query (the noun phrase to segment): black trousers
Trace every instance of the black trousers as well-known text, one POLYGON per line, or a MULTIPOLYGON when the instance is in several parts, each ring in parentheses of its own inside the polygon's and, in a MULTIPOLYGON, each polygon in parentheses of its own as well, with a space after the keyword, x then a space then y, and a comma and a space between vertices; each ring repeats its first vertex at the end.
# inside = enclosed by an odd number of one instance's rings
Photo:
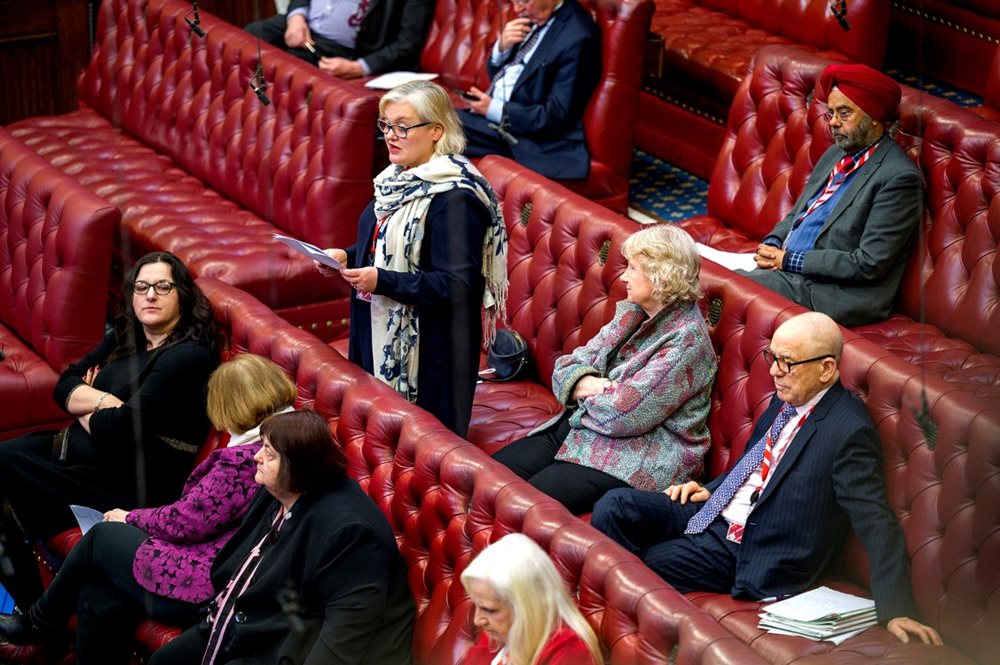
POLYGON ((718 593, 732 593, 740 546, 726 539, 728 523, 718 516, 702 534, 684 535, 688 521, 705 504, 689 502, 685 504, 673 501, 663 493, 628 489, 610 492, 597 503, 591 519, 591 524, 636 555, 650 568, 680 592, 707 591, 718 593))
POLYGON ((95 525, 72 550, 50 586, 28 613, 36 625, 62 628, 73 614, 77 614, 77 665, 127 665, 130 661, 135 628, 146 616, 181 625, 188 623, 195 615, 196 605, 160 596, 146 591, 136 580, 133 573, 133 564, 137 550, 147 537, 145 532, 129 524, 108 522, 95 525))
POLYGON ((564 504, 574 515, 591 512, 595 504, 604 494, 613 489, 630 487, 627 483, 601 471, 573 463, 556 460, 555 456, 570 431, 569 419, 572 412, 566 411, 558 422, 544 431, 524 438, 514 442, 494 454, 493 458, 505 465, 533 486, 564 504))
POLYGON ((248 24, 244 29, 252 35, 276 47, 284 50, 298 58, 314 65, 318 65, 320 56, 354 59, 358 57, 355 51, 309 30, 317 52, 317 56, 304 48, 290 48, 285 44, 284 35, 286 28, 286 15, 277 15, 270 18, 248 24))
POLYGON ((513 159, 513 155, 510 145, 499 137, 496 131, 488 126, 489 122, 485 117, 474 113, 466 109, 460 109, 458 114, 462 124, 467 143, 464 154, 470 157, 476 157, 494 154, 513 159))

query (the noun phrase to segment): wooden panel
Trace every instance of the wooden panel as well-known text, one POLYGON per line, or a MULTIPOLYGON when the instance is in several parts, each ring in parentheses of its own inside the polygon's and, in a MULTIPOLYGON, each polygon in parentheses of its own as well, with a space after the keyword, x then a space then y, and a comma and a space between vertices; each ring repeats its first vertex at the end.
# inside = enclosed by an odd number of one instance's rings
MULTIPOLYGON (((24 2, 20 0, 0 0, 0 16, 5 17, 0 23, 0 38, 19 36, 37 36, 41 34, 51 34, 55 32, 55 24, 56 4, 55 0, 43 0, 32 2, 24 2)), ((0 48, 6 50, 5 45, 0 41, 0 48)))
POLYGON ((89 42, 88 0, 42 0, 31 2, 0 0, 0 11, 6 20, 0 23, 0 79, 4 86, 4 94, 0 95, 0 124, 6 124, 28 116, 68 112, 76 106, 75 79, 89 59, 89 42))
POLYGON ((4 82, 5 94, 0 95, 0 125, 29 116, 58 113, 58 100, 62 91, 58 90, 57 63, 54 37, 44 37, 39 39, 27 39, 0 43, 0 81, 4 82))

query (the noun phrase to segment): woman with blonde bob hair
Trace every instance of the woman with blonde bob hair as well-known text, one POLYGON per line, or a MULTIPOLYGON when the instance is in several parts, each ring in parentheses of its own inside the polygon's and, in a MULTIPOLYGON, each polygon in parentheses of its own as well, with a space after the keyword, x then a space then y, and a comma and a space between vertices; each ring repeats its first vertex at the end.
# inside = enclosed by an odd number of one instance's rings
POLYGON ((597 637, 570 597, 564 582, 544 550, 524 534, 509 534, 486 548, 473 560, 461 575, 462 584, 475 606, 475 624, 482 629, 480 637, 465 656, 464 665, 596 665, 604 662, 597 637))
POLYGON ((229 444, 212 452, 190 475, 177 502, 154 508, 107 511, 102 522, 93 526, 72 550, 47 591, 23 614, 0 620, 0 636, 15 644, 56 644, 65 637, 67 620, 76 613, 77 662, 81 665, 123 665, 131 661, 131 633, 145 616, 182 624, 194 617, 199 603, 213 597, 210 572, 215 557, 236 531, 257 492, 255 455, 261 448, 260 424, 271 415, 291 410, 298 391, 280 367, 269 360, 252 354, 241 354, 218 367, 208 379, 207 412, 214 426, 230 434, 229 444))
POLYGON ((628 297, 617 304, 615 316, 590 341, 557 360, 552 376, 553 393, 568 408, 560 417, 495 453, 494 457, 537 488, 562 502, 575 514, 587 513, 608 490, 629 487, 657 492, 701 475, 709 440, 707 420, 717 361, 705 321, 698 309, 700 257, 690 236, 672 225, 644 228, 627 238, 620 249, 628 264, 621 277, 628 297))
POLYGON ((352 286, 349 359, 440 419, 448 428, 465 437, 470 420, 482 345, 492 342, 497 321, 505 320, 507 235, 492 187, 464 155, 465 137, 447 92, 434 82, 416 81, 397 86, 382 97, 377 125, 385 141, 391 164, 374 179, 375 199, 361 215, 356 243, 352 247, 327 249, 326 253, 346 267, 335 271, 316 263, 320 272, 328 277, 338 275, 352 286))

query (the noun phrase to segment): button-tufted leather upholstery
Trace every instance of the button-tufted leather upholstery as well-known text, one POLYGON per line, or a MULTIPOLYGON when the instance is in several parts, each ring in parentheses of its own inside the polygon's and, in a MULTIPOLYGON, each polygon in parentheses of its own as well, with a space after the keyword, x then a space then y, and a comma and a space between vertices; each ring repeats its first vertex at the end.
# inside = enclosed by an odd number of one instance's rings
MULTIPOLYGON (((905 662, 936 663, 1000 662, 990 643, 1000 612, 989 600, 1000 586, 1000 573, 992 554, 1000 544, 1000 517, 995 508, 1000 485, 1000 409, 935 377, 925 377, 918 368, 849 331, 840 369, 843 383, 863 398, 882 440, 889 501, 901 522, 912 564, 912 588, 923 619, 941 631, 947 643, 963 651, 900 644, 882 628, 873 628, 839 646, 767 634, 756 628, 760 603, 734 600, 726 594, 691 593, 687 597, 773 663, 803 662, 807 655, 827 655, 822 662, 853 663, 905 662), (927 435, 917 419, 925 400, 938 434, 933 448, 926 443, 927 435)), ((712 337, 721 362, 714 389, 710 426, 713 444, 707 467, 711 478, 732 466, 744 449, 754 421, 765 408, 774 388, 760 352, 767 346, 774 329, 786 319, 806 310, 706 260, 701 271, 712 337)), ((868 593, 868 559, 856 539, 845 548, 839 565, 824 582, 855 593, 868 593)))
POLYGON ((346 292, 337 281, 316 279, 312 262, 272 240, 275 231, 326 247, 352 244, 358 216, 370 198, 376 96, 328 76, 282 52, 265 46, 263 65, 270 106, 262 106, 247 83, 257 64, 257 42, 244 32, 202 12, 203 39, 193 36, 184 19, 191 5, 170 0, 105 0, 100 11, 96 50, 77 87, 84 109, 64 116, 33 118, 13 124, 9 129, 47 159, 123 209, 121 251, 126 262, 156 248, 175 252, 196 275, 214 276, 245 289, 281 311, 313 306, 309 319, 332 322, 341 331, 346 313, 346 292))
MULTIPOLYGON (((652 0, 581 0, 581 4, 590 9, 602 33, 602 76, 585 111, 583 123, 591 158, 590 176, 584 181, 564 181, 565 185, 590 199, 624 214, 627 204, 627 193, 632 141, 638 102, 643 46, 653 11, 652 0)), ((485 64, 502 21, 516 14, 508 0, 440 0, 421 56, 420 65, 423 70, 439 73, 441 85, 466 89, 474 85, 486 91, 490 82, 486 74, 485 64)))
MULTIPOLYGON (((346 449, 350 473, 387 515, 410 571, 409 577, 418 612, 414 638, 414 663, 429 665, 457 664, 473 640, 472 607, 459 582, 460 573, 477 552, 506 533, 525 532, 549 552, 614 663, 657 664, 674 657, 678 663, 764 663, 749 648, 687 602, 635 558, 486 456, 484 452, 447 431, 434 419, 306 333, 297 330, 245 294, 214 279, 199 279, 229 340, 230 355, 249 351, 270 357, 293 374, 301 392, 297 404, 314 408, 327 418, 337 441, 346 449)), ((147 621, 137 634, 147 648, 155 648, 180 631, 147 621)))
MULTIPOLYGON (((985 396, 1000 397, 1000 307, 996 306, 1000 285, 996 257, 1000 239, 1000 136, 996 125, 948 102, 901 85, 900 126, 895 138, 920 167, 926 183, 924 234, 913 247, 893 316, 886 322, 858 327, 856 331, 882 346, 969 391, 985 396)), ((750 251, 787 212, 801 192, 816 161, 832 142, 823 116, 823 103, 810 97, 816 77, 828 61, 787 47, 770 47, 760 51, 732 106, 725 145, 717 160, 709 192, 707 214, 686 219, 680 224, 698 241, 729 251, 750 251)))
POLYGON ((657 0, 651 30, 662 38, 664 53, 662 87, 677 98, 688 101, 709 112, 724 113, 748 69, 753 56, 762 46, 786 44, 836 60, 861 62, 879 68, 884 57, 890 10, 889 4, 883 0, 862 0, 848 3, 846 18, 852 28, 847 32, 839 25, 826 0, 755 0, 737 2, 733 0, 657 0))
POLYGON ((468 438, 491 453, 526 434, 564 409, 551 394, 551 375, 556 359, 591 338, 614 315, 615 303, 626 295, 619 278, 626 267, 619 246, 639 227, 504 157, 488 156, 478 166, 495 190, 502 208, 510 242, 508 249, 508 317, 510 327, 524 336, 531 352, 534 374, 527 379, 501 383, 481 383, 477 389, 468 438))
POLYGON ((1000 41, 1000 4, 993 0, 893 0, 888 52, 894 61, 887 64, 900 70, 911 69, 914 63, 919 63, 920 72, 929 79, 943 81, 961 89, 983 96, 986 77, 995 49, 1000 41))
POLYGON ((72 362, 79 360, 102 339, 106 315, 113 236, 121 216, 118 210, 49 164, 4 130, 0 128, 0 353, 0 440, 43 427, 61 426, 69 417, 51 399, 58 375, 72 362))
POLYGON ((767 47, 758 53, 731 106, 726 137, 716 161, 710 184, 706 214, 690 218, 679 223, 698 241, 728 251, 753 251, 758 243, 790 209, 806 184, 815 163, 833 142, 821 113, 826 110, 821 103, 808 104, 818 71, 828 62, 790 47, 767 47))

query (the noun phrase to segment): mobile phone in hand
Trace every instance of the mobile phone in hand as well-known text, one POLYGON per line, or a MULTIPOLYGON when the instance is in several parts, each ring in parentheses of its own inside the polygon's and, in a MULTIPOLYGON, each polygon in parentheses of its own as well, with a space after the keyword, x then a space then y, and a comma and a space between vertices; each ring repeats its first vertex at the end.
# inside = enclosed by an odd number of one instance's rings
POLYGON ((469 91, 457 88, 453 88, 454 92, 464 99, 472 101, 479 101, 480 97, 469 91))

